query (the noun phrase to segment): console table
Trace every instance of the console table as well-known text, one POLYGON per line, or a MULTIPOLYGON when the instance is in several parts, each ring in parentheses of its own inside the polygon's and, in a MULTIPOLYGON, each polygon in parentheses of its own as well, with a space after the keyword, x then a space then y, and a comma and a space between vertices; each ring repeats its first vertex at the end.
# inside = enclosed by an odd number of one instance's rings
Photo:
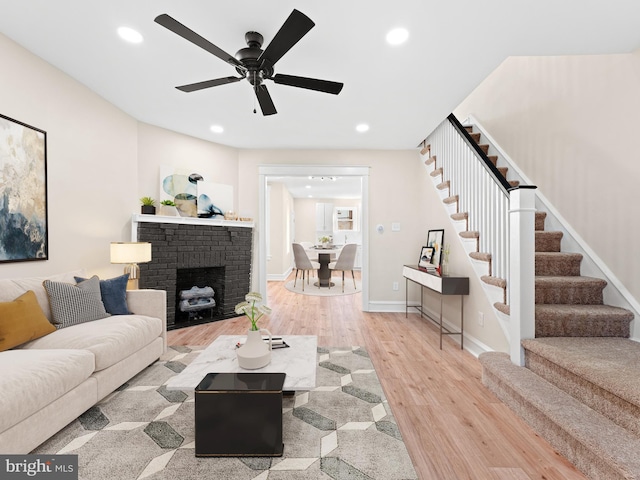
POLYGON ((405 316, 408 316, 408 308, 415 308, 420 312, 421 317, 425 317, 438 325, 440 332, 440 349, 442 349, 442 339, 443 335, 460 335, 460 347, 463 348, 464 319, 463 296, 469 294, 469 277, 447 276, 440 276, 435 274, 431 274, 421 269, 416 265, 405 265, 403 268, 403 275, 405 278, 405 316), (443 325, 442 317, 443 307, 443 299, 445 295, 460 295, 460 331, 452 331, 443 325), (424 288, 437 293, 440 295, 440 311, 438 320, 433 318, 426 313, 423 307, 423 296, 424 288), (409 306, 408 301, 408 287, 409 281, 420 285, 420 306, 409 306))

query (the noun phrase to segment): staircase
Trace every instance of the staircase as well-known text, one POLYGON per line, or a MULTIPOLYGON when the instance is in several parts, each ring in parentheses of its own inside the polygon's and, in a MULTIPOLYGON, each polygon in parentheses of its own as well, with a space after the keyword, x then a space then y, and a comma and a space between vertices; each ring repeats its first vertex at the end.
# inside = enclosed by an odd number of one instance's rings
MULTIPOLYGON (((546 212, 536 212, 535 224, 535 339, 524 340, 525 368, 514 365, 506 353, 488 352, 479 356, 483 369, 483 383, 499 398, 517 413, 558 451, 591 479, 640 479, 640 343, 629 340, 633 311, 603 304, 603 290, 607 283, 604 279, 581 276, 582 254, 561 251, 562 232, 545 231, 546 212)), ((474 260, 487 262, 489 273, 480 278, 487 284, 503 289, 503 300, 493 305, 501 314, 509 315, 506 280, 492 274, 492 253, 476 251, 469 254, 474 260)), ((459 233, 462 238, 479 240, 482 232, 465 230, 459 233)), ((451 220, 468 221, 468 213, 455 211, 451 220)), ((480 142, 481 135, 466 126, 474 142, 480 142)), ((444 198, 445 204, 457 204, 458 195, 444 198)), ((507 178, 508 168, 498 167, 500 174, 507 178)), ((435 177, 442 174, 442 170, 435 167, 431 174, 435 177)), ((442 190, 450 188, 448 181, 436 186, 442 190)), ((486 155, 490 145, 479 145, 486 155)), ((495 166, 498 157, 488 156, 495 166)), ((435 163, 435 156, 426 161, 435 163)), ((514 187, 518 182, 508 181, 514 187)))

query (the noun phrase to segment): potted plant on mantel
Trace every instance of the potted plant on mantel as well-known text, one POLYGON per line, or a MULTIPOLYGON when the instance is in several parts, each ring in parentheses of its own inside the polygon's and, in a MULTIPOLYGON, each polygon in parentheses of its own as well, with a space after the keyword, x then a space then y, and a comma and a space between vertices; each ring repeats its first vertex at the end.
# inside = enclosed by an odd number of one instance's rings
POLYGON ((159 210, 159 215, 166 216, 180 216, 176 206, 175 202, 171 200, 162 200, 159 210))
POLYGON ((146 214, 155 215, 156 212, 155 201, 152 197, 146 196, 140 199, 141 204, 142 204, 141 208, 141 212, 142 214, 146 214))

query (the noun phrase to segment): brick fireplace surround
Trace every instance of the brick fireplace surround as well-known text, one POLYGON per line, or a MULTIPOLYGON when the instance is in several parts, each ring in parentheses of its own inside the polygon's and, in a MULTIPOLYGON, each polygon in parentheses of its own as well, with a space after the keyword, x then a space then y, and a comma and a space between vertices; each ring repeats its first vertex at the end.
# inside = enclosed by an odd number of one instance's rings
POLYGON ((132 240, 152 243, 152 262, 140 264, 140 288, 164 289, 167 293, 167 329, 174 329, 236 316, 234 309, 236 304, 243 301, 251 286, 252 243, 253 223, 208 219, 143 215, 135 214, 132 220, 132 240), (216 273, 211 285, 196 285, 199 287, 210 286, 214 287, 216 304, 210 315, 204 315, 202 319, 185 320, 177 307, 179 294, 178 275, 187 275, 192 278, 198 278, 210 271, 216 273), (191 272, 185 274, 179 272, 191 272))

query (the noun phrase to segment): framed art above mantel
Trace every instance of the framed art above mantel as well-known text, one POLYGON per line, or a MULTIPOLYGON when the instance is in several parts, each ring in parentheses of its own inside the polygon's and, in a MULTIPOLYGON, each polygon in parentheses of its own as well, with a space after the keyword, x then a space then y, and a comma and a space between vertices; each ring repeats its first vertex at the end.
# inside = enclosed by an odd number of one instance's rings
POLYGON ((18 262, 48 259, 47 169, 46 132, 39 129, 0 114, 0 262, 18 262))

